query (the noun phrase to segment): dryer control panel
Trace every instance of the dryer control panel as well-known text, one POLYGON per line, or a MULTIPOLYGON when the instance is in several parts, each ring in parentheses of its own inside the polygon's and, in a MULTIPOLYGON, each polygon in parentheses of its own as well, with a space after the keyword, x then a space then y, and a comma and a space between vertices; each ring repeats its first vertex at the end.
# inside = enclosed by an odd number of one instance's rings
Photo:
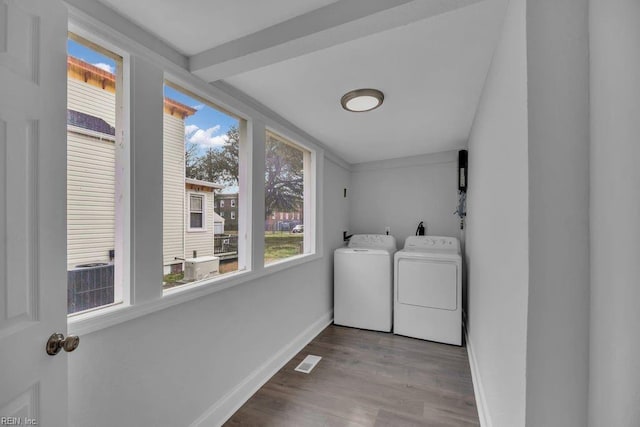
POLYGON ((410 236, 406 239, 404 249, 415 249, 419 250, 422 249, 443 250, 460 251, 460 246, 459 241, 456 237, 436 236, 410 236))

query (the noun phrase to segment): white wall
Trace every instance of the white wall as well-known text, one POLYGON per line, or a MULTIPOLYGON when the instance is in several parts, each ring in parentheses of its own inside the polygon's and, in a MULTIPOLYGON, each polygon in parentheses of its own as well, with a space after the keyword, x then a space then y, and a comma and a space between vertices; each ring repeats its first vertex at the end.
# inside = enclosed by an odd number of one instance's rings
POLYGON ((70 419, 73 426, 149 425, 170 427, 188 425, 274 355, 290 343, 310 325, 332 311, 332 251, 342 244, 341 230, 347 227, 347 203, 342 198, 342 188, 349 185, 349 173, 326 158, 324 176, 324 241, 325 253, 323 258, 183 304, 83 336, 82 351, 70 354, 70 419))
POLYGON ((471 132, 469 142, 469 176, 466 242, 467 265, 469 270, 467 328, 469 339, 468 346, 473 355, 475 363, 474 381, 482 388, 478 403, 486 418, 486 425, 500 427, 523 426, 525 422, 526 350, 527 303, 528 295, 528 236, 527 91, 525 0, 510 0, 500 41, 495 52, 471 132))
POLYGON ((386 225, 391 228, 391 234, 396 237, 398 247, 402 248, 406 237, 414 235, 419 222, 423 220, 427 228, 427 234, 459 237, 459 219, 454 213, 458 202, 457 189, 457 150, 442 153, 358 164, 352 166, 351 186, 348 190, 350 234, 357 233, 375 233, 384 234, 386 225))
POLYGON ((587 424, 589 325, 589 84, 587 0, 564 0, 554 2, 551 8, 547 2, 527 1, 527 45, 528 85, 530 242, 529 265, 529 300, 527 340, 527 426, 583 427, 587 424))
POLYGON ((640 426, 640 342, 637 337, 640 326, 640 288, 638 284, 640 275, 640 196, 640 168, 637 163, 640 158, 640 46, 640 3, 636 0, 611 0, 607 1, 590 1, 590 50, 591 72, 590 98, 591 104, 591 190, 590 194, 591 246, 591 290, 589 423, 590 427, 609 426, 640 426))

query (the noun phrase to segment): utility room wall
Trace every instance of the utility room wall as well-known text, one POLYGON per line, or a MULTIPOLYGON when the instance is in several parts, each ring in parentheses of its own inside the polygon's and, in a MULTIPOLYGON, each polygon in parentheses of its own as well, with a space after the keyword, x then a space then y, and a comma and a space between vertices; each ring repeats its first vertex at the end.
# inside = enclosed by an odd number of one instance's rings
POLYGON ((352 167, 351 186, 348 190, 350 234, 355 233, 359 234, 366 233, 384 234, 386 225, 391 228, 390 234, 396 237, 398 248, 403 248, 405 238, 414 235, 419 222, 424 221, 426 228, 426 234, 460 237, 459 218, 454 214, 458 201, 457 188, 457 150, 418 156, 357 164, 352 167))

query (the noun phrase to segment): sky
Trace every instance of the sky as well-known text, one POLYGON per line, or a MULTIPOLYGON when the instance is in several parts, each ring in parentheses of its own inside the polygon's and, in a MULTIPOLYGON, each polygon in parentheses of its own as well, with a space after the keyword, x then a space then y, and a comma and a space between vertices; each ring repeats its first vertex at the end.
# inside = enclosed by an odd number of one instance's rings
MULTIPOLYGON (((238 126, 239 120, 221 112, 202 102, 172 88, 165 85, 163 94, 167 97, 198 110, 195 114, 186 118, 185 123, 185 141, 197 144, 201 154, 210 147, 220 147, 226 142, 226 132, 233 126, 238 126)), ((114 74, 116 64, 114 60, 69 38, 67 46, 68 54, 114 74)))

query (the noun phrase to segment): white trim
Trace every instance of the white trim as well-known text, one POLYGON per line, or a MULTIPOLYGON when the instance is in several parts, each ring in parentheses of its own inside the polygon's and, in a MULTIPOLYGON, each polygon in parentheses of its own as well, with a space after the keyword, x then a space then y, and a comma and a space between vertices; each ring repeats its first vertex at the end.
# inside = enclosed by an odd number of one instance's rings
POLYGON ((191 191, 187 191, 187 202, 186 200, 187 207, 186 212, 187 232, 207 232, 207 206, 208 200, 207 193, 203 192, 191 191), (202 196, 202 227, 192 227, 190 217, 191 213, 191 205, 190 201, 192 196, 202 196))
MULTIPOLYGON (((322 231, 319 224, 319 208, 322 204, 318 202, 318 196, 323 194, 319 187, 321 178, 323 179, 322 169, 324 164, 318 159, 323 159, 326 153, 320 149, 299 142, 294 138, 289 137, 289 133, 285 130, 285 132, 281 132, 270 126, 266 126, 266 132, 272 135, 278 140, 293 147, 303 153, 303 215, 304 219, 303 223, 305 226, 303 236, 303 254, 310 254, 321 253, 322 248, 319 244, 320 239, 318 237, 322 231)), ((283 216, 283 212, 280 212, 280 220, 283 220, 283 216)), ((284 215, 288 217, 288 211, 284 215)), ((289 221, 289 217, 284 220, 289 221)), ((266 267, 274 263, 269 263, 266 267)))
POLYGON ((216 189, 223 189, 226 187, 221 185, 206 181, 190 178, 185 178, 185 184, 187 184, 199 186, 216 189))
POLYGON ((68 318, 68 332, 78 335, 84 335, 131 320, 180 304, 193 300, 245 283, 256 280, 283 270, 295 267, 321 259, 323 257, 314 253, 291 258, 257 271, 240 271, 200 282, 169 289, 156 299, 130 305, 121 304, 81 314, 68 318))
POLYGON ((465 326, 465 333, 466 345, 470 367, 478 415, 481 427, 492 427, 493 425, 491 421, 490 413, 487 404, 483 385, 482 384, 479 368, 471 340, 465 326))
POLYGON ((303 331, 286 346, 250 374, 235 387, 217 401, 192 423, 190 427, 220 426, 225 422, 263 385, 299 352, 333 321, 333 312, 331 311, 322 316, 303 331))
MULTIPOLYGON (((131 102, 131 57, 130 52, 108 38, 104 38, 101 33, 91 31, 84 25, 85 21, 75 13, 76 9, 70 6, 68 17, 68 31, 120 57, 120 60, 115 60, 116 65, 115 76, 115 107, 116 111, 115 120, 115 135, 113 139, 115 150, 115 220, 114 299, 115 304, 123 304, 128 306, 132 302, 131 247, 129 243, 132 239, 131 220, 133 214, 131 205, 132 177, 130 140, 131 130, 130 124, 131 102)), ((68 131, 99 137, 102 141, 110 139, 97 136, 103 134, 74 126, 67 125, 68 131)), ((103 307, 95 307, 97 311, 103 307)))
POLYGON ((117 142, 115 136, 100 132, 68 124, 67 127, 67 131, 73 133, 94 138, 100 141, 105 141, 113 143, 117 142))

